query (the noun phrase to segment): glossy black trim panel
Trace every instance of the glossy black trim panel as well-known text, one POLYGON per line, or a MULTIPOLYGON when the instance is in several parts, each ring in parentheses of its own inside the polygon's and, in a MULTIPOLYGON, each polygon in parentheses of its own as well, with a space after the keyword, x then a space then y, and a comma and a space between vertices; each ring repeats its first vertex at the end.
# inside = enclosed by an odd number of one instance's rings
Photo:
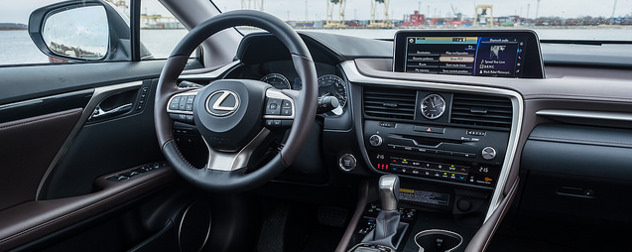
POLYGON ((85 90, 62 94, 33 99, 15 103, 0 105, 0 123, 33 117, 56 112, 77 108, 84 108, 87 104, 94 91, 90 89, 89 90, 85 90))

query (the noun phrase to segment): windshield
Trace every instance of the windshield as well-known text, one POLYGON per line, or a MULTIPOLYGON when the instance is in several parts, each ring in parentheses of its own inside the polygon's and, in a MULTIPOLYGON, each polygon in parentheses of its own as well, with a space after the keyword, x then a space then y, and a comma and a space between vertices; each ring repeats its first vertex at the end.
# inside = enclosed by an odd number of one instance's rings
MULTIPOLYGON (((442 0, 428 1, 399 0, 395 1, 385 0, 308 0, 303 1, 289 0, 213 0, 217 7, 222 11, 241 9, 253 9, 265 11, 276 16, 298 30, 315 30, 323 32, 378 39, 393 39, 397 30, 436 29, 530 29, 536 31, 541 40, 586 40, 609 41, 632 41, 632 0, 606 0, 602 1, 586 0, 493 0, 481 1, 459 0, 446 1, 442 0)), ((240 31, 247 33, 252 31, 246 28, 240 31)))

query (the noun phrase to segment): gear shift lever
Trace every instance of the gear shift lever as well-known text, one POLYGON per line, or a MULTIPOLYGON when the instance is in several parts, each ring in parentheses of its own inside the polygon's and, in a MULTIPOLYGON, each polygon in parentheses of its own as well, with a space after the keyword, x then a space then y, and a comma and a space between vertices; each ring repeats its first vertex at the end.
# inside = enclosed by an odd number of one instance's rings
MULTIPOLYGON (((366 235, 359 246, 365 245, 383 248, 379 250, 361 250, 363 251, 395 251, 402 235, 408 227, 408 223, 400 223, 400 215, 398 209, 398 204, 400 181, 398 176, 394 175, 383 175, 379 181, 379 194, 381 202, 381 210, 375 221, 376 224, 374 229, 366 235), (384 248, 388 248, 388 250, 383 250, 384 248)), ((353 250, 355 252, 360 250, 353 250)))
POLYGON ((379 191, 382 209, 387 211, 392 210, 397 210, 398 208, 399 189, 400 185, 399 177, 395 175, 385 175, 380 177, 379 184, 379 191))

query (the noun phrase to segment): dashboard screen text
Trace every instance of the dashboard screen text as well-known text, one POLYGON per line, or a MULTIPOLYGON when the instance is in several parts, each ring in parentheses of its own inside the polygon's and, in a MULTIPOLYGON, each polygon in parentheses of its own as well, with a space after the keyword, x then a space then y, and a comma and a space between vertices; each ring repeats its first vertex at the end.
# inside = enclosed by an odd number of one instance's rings
POLYGON ((446 37, 432 36, 411 36, 406 38, 406 44, 404 68, 405 72, 462 75, 491 76, 504 77, 521 77, 524 63, 526 40, 515 37, 502 37, 450 36, 446 37))

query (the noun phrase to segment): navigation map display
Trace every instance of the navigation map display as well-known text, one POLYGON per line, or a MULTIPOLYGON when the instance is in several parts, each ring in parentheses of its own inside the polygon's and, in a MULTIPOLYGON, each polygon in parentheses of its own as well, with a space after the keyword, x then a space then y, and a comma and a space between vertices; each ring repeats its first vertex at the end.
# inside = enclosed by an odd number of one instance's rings
POLYGON ((479 33, 471 31, 462 32, 457 35, 452 32, 409 32, 400 32, 396 35, 395 64, 395 71, 405 72, 460 75, 488 76, 501 77, 542 77, 541 59, 529 64, 527 52, 536 53, 539 59, 539 48, 535 34, 505 32, 501 33, 495 32, 483 32, 479 33), (529 44, 534 42, 536 50, 529 52, 529 48, 535 48, 529 44), (539 70, 540 74, 534 74, 533 67, 539 70), (526 66, 532 71, 525 74, 526 66))

